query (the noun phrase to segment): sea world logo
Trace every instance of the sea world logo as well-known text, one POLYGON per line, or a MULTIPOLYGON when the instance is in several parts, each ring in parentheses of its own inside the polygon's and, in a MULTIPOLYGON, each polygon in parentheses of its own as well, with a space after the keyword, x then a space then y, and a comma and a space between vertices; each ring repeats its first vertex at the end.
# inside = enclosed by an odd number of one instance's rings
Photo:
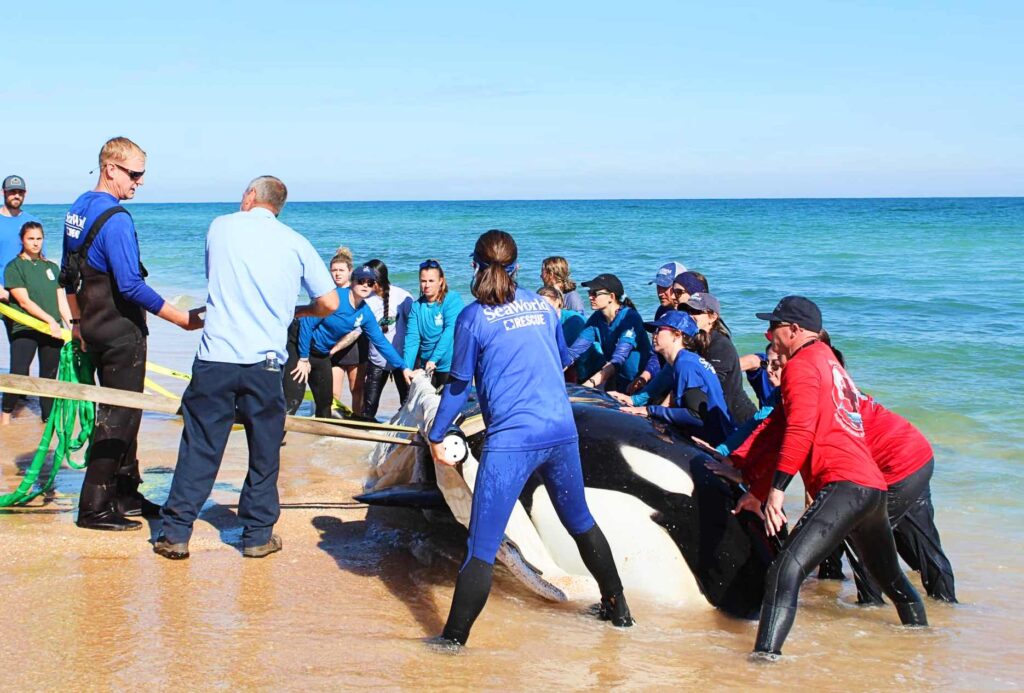
POLYGON ((859 393, 852 380, 843 368, 836 362, 831 362, 833 386, 832 397, 836 408, 834 416, 836 420, 843 428, 856 437, 864 437, 863 421, 859 409, 859 393))
POLYGON ((630 328, 623 333, 623 337, 630 339, 634 339, 636 334, 634 329, 630 328))
POLYGON ((545 325, 545 315, 533 313, 532 314, 522 315, 504 319, 502 323, 505 331, 509 331, 525 327, 536 326, 541 326, 545 325))
POLYGON ((443 327, 444 321, 443 313, 439 313, 434 316, 434 325, 438 327, 443 327))
POLYGON ((716 373, 716 371, 712 364, 707 361, 702 357, 698 357, 699 362, 704 368, 712 373, 716 373))
POLYGON ((358 314, 353 324, 353 328, 357 328, 360 327, 364 317, 362 314, 358 314))
POLYGON ((86 221, 86 217, 68 211, 65 218, 65 232, 67 237, 74 239, 79 238, 84 228, 86 221))
POLYGON ((545 313, 550 309, 550 305, 543 299, 539 298, 534 300, 519 300, 509 303, 497 306, 488 306, 483 308, 483 313, 488 322, 494 322, 497 320, 526 313, 545 313))

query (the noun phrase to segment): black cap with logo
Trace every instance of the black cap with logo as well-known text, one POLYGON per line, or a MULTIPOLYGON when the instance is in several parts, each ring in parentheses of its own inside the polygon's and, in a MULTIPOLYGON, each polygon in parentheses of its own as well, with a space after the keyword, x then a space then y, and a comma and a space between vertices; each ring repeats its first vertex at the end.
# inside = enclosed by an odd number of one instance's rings
POLYGON ((582 286, 595 291, 605 290, 613 294, 620 299, 624 296, 624 289, 620 280, 614 274, 605 273, 598 275, 594 278, 581 284, 582 286))
POLYGON ((802 296, 792 295, 782 298, 773 311, 769 313, 763 312, 755 314, 758 319, 775 322, 788 323, 794 323, 807 330, 819 333, 822 329, 822 318, 820 309, 814 302, 802 296))

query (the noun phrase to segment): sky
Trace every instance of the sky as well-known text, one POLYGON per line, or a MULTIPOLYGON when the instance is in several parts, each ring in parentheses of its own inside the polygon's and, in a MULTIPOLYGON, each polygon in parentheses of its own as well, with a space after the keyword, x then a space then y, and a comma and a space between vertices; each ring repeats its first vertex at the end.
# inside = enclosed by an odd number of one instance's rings
POLYGON ((349 200, 1019 196, 1024 188, 1024 5, 1016 2, 588 2, 188 2, 140 2, 103 5, 63 2, 7 4, 0 13, 5 70, 0 81, 0 175, 22 174, 30 186, 28 203, 67 203, 94 184, 95 157, 106 138, 124 134, 148 152, 146 184, 136 199, 146 202, 235 201, 253 176, 269 173, 285 180, 292 200, 349 200))

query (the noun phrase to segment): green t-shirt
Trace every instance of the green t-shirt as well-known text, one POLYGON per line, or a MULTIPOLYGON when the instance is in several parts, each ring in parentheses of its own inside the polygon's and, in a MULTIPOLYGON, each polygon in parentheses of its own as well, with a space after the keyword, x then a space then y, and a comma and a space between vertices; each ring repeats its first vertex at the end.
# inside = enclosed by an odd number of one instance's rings
MULTIPOLYGON (((7 290, 22 288, 26 289, 30 299, 49 315, 60 323, 61 317, 59 312, 57 296, 59 267, 54 263, 44 259, 34 261, 25 259, 20 255, 6 265, 3 284, 7 290)), ((17 332, 32 329, 13 320, 12 331, 17 332)), ((26 313, 11 296, 10 306, 26 313)))

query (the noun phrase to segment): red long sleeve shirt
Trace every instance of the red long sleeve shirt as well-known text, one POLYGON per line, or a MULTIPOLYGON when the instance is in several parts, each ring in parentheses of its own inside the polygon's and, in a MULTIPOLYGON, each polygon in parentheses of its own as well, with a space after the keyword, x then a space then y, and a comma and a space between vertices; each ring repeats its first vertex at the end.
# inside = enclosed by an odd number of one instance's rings
POLYGON ((881 490, 888 489, 884 477, 872 458, 865 439, 864 427, 859 408, 859 394, 852 380, 835 358, 829 346, 821 342, 814 342, 801 349, 787 363, 782 375, 781 388, 786 425, 779 457, 778 471, 790 474, 802 473, 806 490, 813 496, 827 483, 846 481, 881 490))
POLYGON ((918 470, 934 457, 933 449, 922 433, 912 424, 901 416, 885 408, 868 395, 860 394, 860 408, 869 450, 875 462, 881 471, 888 485, 892 485, 905 479, 918 470))

